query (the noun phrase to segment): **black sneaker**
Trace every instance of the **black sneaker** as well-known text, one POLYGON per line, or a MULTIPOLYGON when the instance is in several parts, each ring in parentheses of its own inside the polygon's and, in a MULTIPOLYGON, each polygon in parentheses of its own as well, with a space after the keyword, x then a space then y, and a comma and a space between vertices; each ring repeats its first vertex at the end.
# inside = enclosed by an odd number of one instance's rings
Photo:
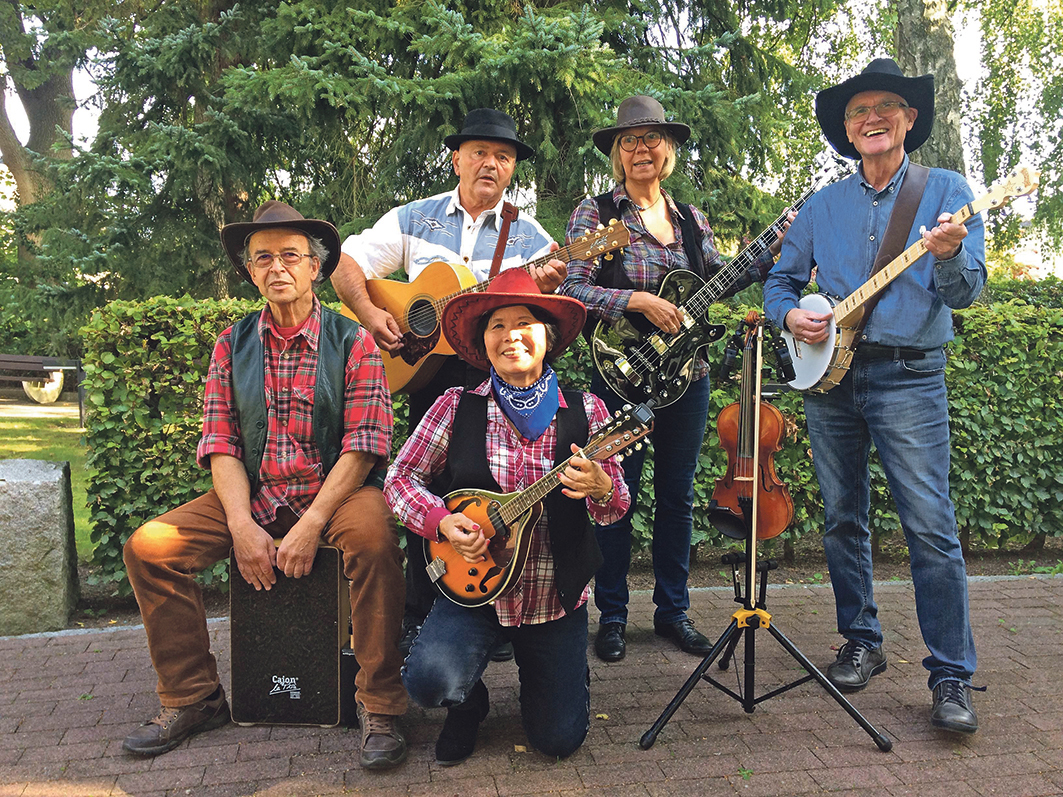
POLYGON ((973 733, 978 730, 978 721, 971 700, 971 687, 959 681, 947 680, 939 683, 933 690, 933 702, 931 719, 933 726, 956 732, 973 733))
POLYGON ((871 677, 886 671, 887 661, 881 647, 867 648, 850 639, 839 651, 835 662, 827 668, 826 677, 840 692, 849 693, 860 691, 866 687, 871 677))

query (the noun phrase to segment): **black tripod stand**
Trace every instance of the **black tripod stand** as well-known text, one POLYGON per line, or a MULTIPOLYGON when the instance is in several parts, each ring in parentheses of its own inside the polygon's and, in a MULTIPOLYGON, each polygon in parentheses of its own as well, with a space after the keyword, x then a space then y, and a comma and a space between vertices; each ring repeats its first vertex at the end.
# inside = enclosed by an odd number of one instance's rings
MULTIPOLYGON (((892 749, 892 741, 873 726, 772 622, 772 617, 766 610, 767 574, 778 566, 773 560, 757 562, 756 489, 751 495, 738 498, 744 524, 746 547, 744 555, 732 552, 722 558, 723 563, 731 566, 736 601, 743 606, 732 615, 730 624, 653 725, 640 739, 640 747, 650 749, 660 732, 702 678, 741 703, 746 713, 752 713, 758 704, 814 679, 872 738, 880 749, 887 752, 892 749), (756 669, 755 650, 756 631, 761 628, 766 629, 808 674, 759 697, 755 697, 755 681, 756 669), (706 673, 722 652, 719 668, 727 669, 740 639, 744 639, 744 689, 740 680, 737 692, 723 685, 706 673), (743 593, 737 565, 745 561, 745 588, 743 593), (760 577, 758 594, 756 592, 758 572, 760 577)), ((755 399, 758 407, 761 396, 759 380, 761 334, 757 339, 755 399)), ((753 439, 759 439, 759 413, 756 412, 753 439)), ((759 473, 755 465, 752 473, 759 473)))

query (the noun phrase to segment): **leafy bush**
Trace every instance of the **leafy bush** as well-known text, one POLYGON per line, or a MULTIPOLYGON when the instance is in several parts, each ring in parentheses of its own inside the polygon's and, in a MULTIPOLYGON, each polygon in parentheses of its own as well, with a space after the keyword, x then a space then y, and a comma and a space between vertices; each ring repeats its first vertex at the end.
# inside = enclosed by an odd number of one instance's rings
MULTIPOLYGON (((141 523, 204 492, 210 485, 210 473, 195 466, 194 453, 200 432, 203 387, 214 340, 223 329, 259 305, 246 301, 203 301, 187 298, 113 303, 95 313, 84 331, 89 463, 96 473, 89 487, 95 556, 105 579, 128 591, 120 553, 125 540, 141 523)), ((952 427, 952 493, 961 530, 976 544, 992 547, 1040 534, 1063 534, 1063 477, 1054 466, 1054 453, 1063 447, 1063 408, 1060 397, 1063 374, 1063 311, 1012 303, 974 307, 956 313, 957 339, 951 346, 947 370, 952 427)), ((786 419, 783 449, 774 455, 777 472, 794 499, 795 516, 783 539, 821 531, 824 516, 806 435, 801 395, 790 393, 773 400, 786 419)), ((695 479, 694 541, 721 543, 721 535, 706 519, 716 479, 724 475, 727 463, 715 431, 716 416, 738 396, 737 382, 713 384, 709 423, 695 479)), ((871 528, 879 536, 901 533, 881 467, 873 457, 871 528)), ((652 447, 646 460, 638 506, 632 523, 637 547, 649 545, 654 506, 652 447)), ((554 364, 564 383, 585 389, 593 367, 585 343, 581 339, 554 364)), ((710 319, 732 329, 749 308, 721 304, 712 308, 710 319)), ((403 397, 396 398, 396 446, 405 439, 407 414, 403 397)), ((225 578, 223 564, 206 577, 225 578)), ((721 349, 708 350, 715 367, 721 349)))
POLYGON ((1063 280, 1052 275, 1040 280, 1020 279, 991 275, 979 298, 979 304, 987 305, 1017 300, 1037 307, 1063 308, 1063 280))

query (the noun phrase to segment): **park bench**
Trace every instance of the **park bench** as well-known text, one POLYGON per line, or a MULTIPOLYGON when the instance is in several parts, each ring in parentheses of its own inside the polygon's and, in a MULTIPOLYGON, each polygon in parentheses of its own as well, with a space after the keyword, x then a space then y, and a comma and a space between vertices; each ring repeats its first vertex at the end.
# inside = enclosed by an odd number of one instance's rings
POLYGON ((32 390, 33 383, 51 383, 56 372, 62 373, 67 384, 72 384, 67 376, 74 376, 73 384, 78 392, 79 408, 83 423, 84 413, 81 364, 80 360, 45 356, 35 356, 0 354, 0 384, 22 384, 28 395, 39 403, 46 403, 50 395, 53 402, 58 395, 58 391, 42 391, 39 386, 32 390), (31 388, 25 386, 30 382, 31 388))

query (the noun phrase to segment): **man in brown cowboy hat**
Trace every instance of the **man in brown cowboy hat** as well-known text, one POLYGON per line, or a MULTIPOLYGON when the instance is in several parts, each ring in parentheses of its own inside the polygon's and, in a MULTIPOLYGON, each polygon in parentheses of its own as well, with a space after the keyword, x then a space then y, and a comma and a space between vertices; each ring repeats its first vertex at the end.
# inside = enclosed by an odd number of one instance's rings
MULTIPOLYGON (((464 265, 479 282, 488 278, 495 257, 501 254, 500 271, 540 258, 558 246, 532 217, 510 205, 517 216, 510 222, 503 249, 496 248, 503 227, 504 193, 510 183, 518 161, 534 157, 534 149, 518 139, 515 121, 506 113, 485 107, 468 112, 461 131, 443 139, 452 152, 452 166, 459 183, 453 190, 392 209, 371 228, 347 239, 332 283, 341 299, 369 330, 382 350, 396 354, 404 346, 397 321, 388 311, 374 306, 365 291, 365 277, 383 278, 401 269, 412 282, 428 264, 439 261, 464 265)), ((425 564, 417 541, 408 533, 407 592, 403 647, 407 650, 437 594, 424 573, 425 564)), ((409 395, 409 429, 413 429, 437 397, 448 387, 480 384, 484 375, 453 356, 443 364, 430 382, 409 395)), ((553 259, 545 266, 537 266, 532 275, 542 291, 551 293, 565 277, 565 263, 553 259)))
POLYGON ((835 297, 847 297, 868 279, 893 215, 900 217, 897 254, 922 237, 929 251, 887 287, 862 330, 851 367, 839 385, 823 394, 806 394, 804 404, 816 470, 825 505, 824 545, 836 599, 838 629, 847 640, 825 674, 841 692, 859 691, 887 666, 872 588, 872 563, 868 521, 870 485, 868 458, 872 443, 877 448, 908 544, 920 630, 930 654, 923 661, 933 695, 931 721, 937 728, 970 733, 979 727, 969 692, 977 660, 969 618, 966 574, 949 487, 949 437, 943 345, 953 337, 950 309, 970 306, 985 284, 984 229, 979 216, 968 226, 952 224, 948 217, 974 198, 964 178, 953 172, 916 166, 907 157, 929 137, 934 114, 933 75, 907 78, 892 59, 875 59, 862 73, 818 94, 815 109, 825 137, 840 154, 860 161, 857 174, 822 190, 807 203, 786 237, 778 263, 765 280, 765 312, 776 324, 785 326, 801 344, 826 341, 832 315, 798 308, 798 298, 816 265, 819 290, 835 297))
POLYGON ((362 731, 361 766, 387 769, 406 758, 406 742, 395 723, 408 702, 400 677, 399 637, 403 589, 401 555, 392 515, 380 492, 390 450, 393 418, 381 357, 371 336, 355 322, 321 306, 312 289, 337 266, 339 235, 329 222, 307 219, 286 204, 270 201, 258 208, 252 222, 228 224, 221 232, 225 250, 240 275, 259 289, 267 305, 223 332, 216 343, 207 377, 203 429, 196 459, 213 474, 213 490, 140 527, 126 543, 124 557, 146 630, 163 711, 125 738, 126 751, 152 756, 171 750, 189 736, 227 723, 229 710, 209 646, 205 612, 194 575, 233 553, 240 575, 257 590, 270 590, 279 576, 297 578, 309 574, 320 543, 341 549, 351 597, 352 640, 361 669, 356 678, 357 709, 362 731))

